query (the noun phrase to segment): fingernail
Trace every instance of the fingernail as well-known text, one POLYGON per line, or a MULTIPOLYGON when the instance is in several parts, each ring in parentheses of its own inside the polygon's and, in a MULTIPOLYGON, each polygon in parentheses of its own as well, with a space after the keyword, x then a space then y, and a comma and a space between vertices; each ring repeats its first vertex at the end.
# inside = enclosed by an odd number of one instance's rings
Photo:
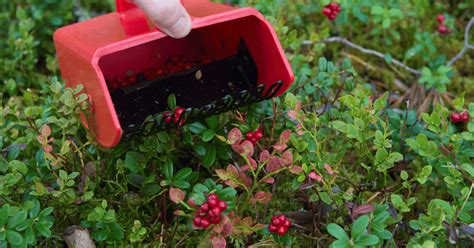
POLYGON ((186 36, 190 33, 191 29, 191 25, 192 25, 190 16, 184 15, 178 19, 176 23, 175 23, 170 27, 168 29, 166 33, 167 33, 174 38, 182 38, 186 36))

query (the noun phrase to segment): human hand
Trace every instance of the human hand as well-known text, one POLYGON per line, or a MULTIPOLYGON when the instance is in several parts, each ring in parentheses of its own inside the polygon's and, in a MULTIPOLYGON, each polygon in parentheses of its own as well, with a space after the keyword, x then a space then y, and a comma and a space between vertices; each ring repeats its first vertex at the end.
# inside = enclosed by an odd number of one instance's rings
POLYGON ((191 30, 191 19, 189 15, 179 0, 132 0, 138 7, 142 9, 145 13, 158 28, 165 33, 174 38, 182 38, 188 35, 191 30))

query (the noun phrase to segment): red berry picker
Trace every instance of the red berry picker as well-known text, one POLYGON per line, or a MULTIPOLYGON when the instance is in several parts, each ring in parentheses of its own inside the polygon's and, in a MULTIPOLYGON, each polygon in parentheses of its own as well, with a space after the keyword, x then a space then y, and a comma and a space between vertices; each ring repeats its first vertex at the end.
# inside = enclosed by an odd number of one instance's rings
POLYGON ((148 135, 152 132, 174 128, 248 105, 282 95, 290 87, 294 80, 294 74, 274 29, 261 13, 251 8, 237 8, 207 0, 180 0, 193 21, 191 34, 181 39, 174 39, 155 27, 149 24, 144 12, 129 0, 115 0, 117 11, 79 23, 60 28, 54 34, 54 41, 62 78, 68 86, 74 88, 79 84, 84 85, 84 93, 88 94, 91 111, 87 116, 82 116, 82 121, 104 148, 114 148, 124 138, 136 135, 148 135), (167 99, 170 95, 175 95, 176 105, 186 109, 170 109, 167 99))

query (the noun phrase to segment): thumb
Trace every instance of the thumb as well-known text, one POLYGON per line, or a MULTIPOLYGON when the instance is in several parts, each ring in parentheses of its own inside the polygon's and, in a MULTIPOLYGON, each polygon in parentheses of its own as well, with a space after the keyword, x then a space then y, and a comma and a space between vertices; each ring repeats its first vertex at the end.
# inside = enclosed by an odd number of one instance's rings
POLYGON ((182 38, 188 35, 191 30, 191 19, 189 15, 179 0, 134 0, 134 3, 145 12, 145 13, 158 28, 170 36, 174 38, 182 38))

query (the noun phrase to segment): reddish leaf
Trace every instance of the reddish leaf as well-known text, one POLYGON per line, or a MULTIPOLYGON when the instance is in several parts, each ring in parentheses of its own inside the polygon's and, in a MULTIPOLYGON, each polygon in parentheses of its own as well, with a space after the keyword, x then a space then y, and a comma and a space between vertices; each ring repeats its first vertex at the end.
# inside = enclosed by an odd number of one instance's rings
POLYGON ((270 202, 272 198, 272 194, 269 192, 259 191, 261 192, 257 192, 254 197, 253 196, 251 200, 253 204, 257 203, 260 203, 266 205, 270 202))
POLYGON ((240 154, 244 153, 243 152, 243 148, 239 143, 235 143, 231 145, 232 150, 237 153, 240 154))
POLYGON ((281 159, 283 167, 284 166, 290 166, 292 164, 293 160, 293 156, 291 152, 287 150, 288 151, 285 151, 282 155, 281 159))
POLYGON ((293 110, 289 110, 288 113, 287 112, 289 118, 294 121, 297 120, 298 113, 296 112, 298 111, 293 110))
POLYGON ((228 180, 229 178, 229 174, 227 170, 221 169, 217 169, 215 170, 218 177, 222 180, 228 180))
POLYGON ((252 156, 254 152, 254 147, 252 143, 250 141, 246 140, 244 141, 243 141, 241 145, 242 149, 242 151, 240 153, 241 155, 252 156))
POLYGON ((175 210, 174 213, 174 215, 179 216, 186 216, 186 213, 182 210, 175 210))
POLYGON ((268 162, 266 161, 270 160, 271 156, 268 150, 264 150, 260 153, 259 158, 259 162, 261 163, 268 162))
POLYGON ((266 167, 267 172, 273 172, 278 170, 282 167, 282 163, 281 159, 275 156, 273 156, 267 164, 266 167))
POLYGON ((51 129, 48 125, 43 125, 41 128, 41 135, 45 137, 49 137, 47 136, 51 135, 52 130, 51 129))
POLYGON ((169 195, 171 201, 177 204, 184 200, 185 196, 185 192, 180 189, 176 188, 170 188, 169 195))
POLYGON ((301 124, 297 124, 296 127, 297 135, 301 136, 303 135, 305 131, 303 129, 301 124))
POLYGON ((351 215, 353 219, 355 219, 360 215, 366 214, 374 211, 376 209, 370 204, 365 204, 358 206, 352 211, 352 215, 351 215))
POLYGON ((324 164, 324 167, 327 172, 329 175, 333 175, 334 173, 334 172, 329 164, 324 164))
POLYGON ((227 138, 230 143, 233 144, 240 143, 240 142, 242 139, 242 134, 239 128, 233 128, 229 133, 227 138))
POLYGON ((224 237, 216 236, 211 238, 213 239, 211 240, 213 248, 226 248, 226 241, 224 237))
POLYGON ((314 172, 310 172, 309 175, 310 178, 319 182, 322 182, 322 177, 316 173, 314 172))
POLYGON ((50 145, 48 145, 44 147, 45 154, 46 153, 51 153, 53 151, 53 147, 50 145))
POLYGON ((276 151, 280 152, 284 151, 287 147, 287 146, 286 144, 282 144, 278 143, 273 146, 273 147, 276 151))
POLYGON ((275 179, 271 177, 266 179, 263 181, 270 184, 274 184, 275 183, 275 179))
POLYGON ((289 130, 285 130, 285 131, 281 133, 279 143, 281 144, 285 144, 289 141, 291 133, 291 131, 289 130))
POLYGON ((300 166, 294 166, 290 168, 290 173, 298 175, 299 174, 303 173, 303 168, 300 166))

